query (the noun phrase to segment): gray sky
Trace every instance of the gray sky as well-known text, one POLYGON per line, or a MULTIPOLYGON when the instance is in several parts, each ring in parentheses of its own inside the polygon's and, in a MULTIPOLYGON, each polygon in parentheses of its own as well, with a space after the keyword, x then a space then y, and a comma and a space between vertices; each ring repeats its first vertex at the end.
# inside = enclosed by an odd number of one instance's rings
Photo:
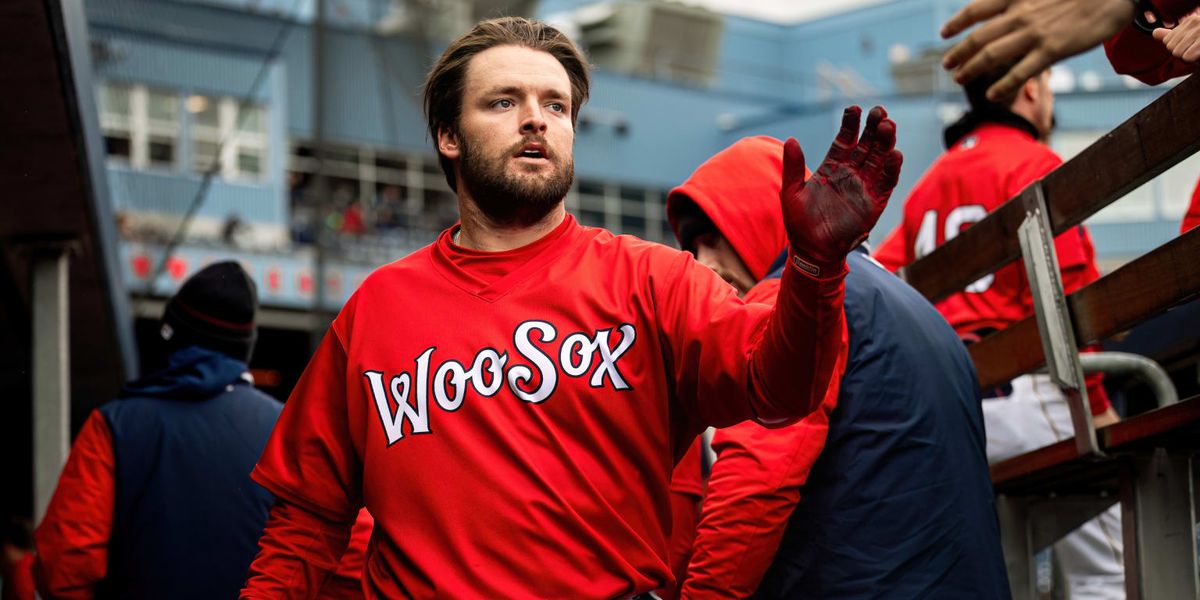
POLYGON ((865 6, 886 2, 887 0, 712 0, 682 0, 687 4, 704 6, 720 13, 743 16, 780 23, 791 23, 816 18, 865 6))

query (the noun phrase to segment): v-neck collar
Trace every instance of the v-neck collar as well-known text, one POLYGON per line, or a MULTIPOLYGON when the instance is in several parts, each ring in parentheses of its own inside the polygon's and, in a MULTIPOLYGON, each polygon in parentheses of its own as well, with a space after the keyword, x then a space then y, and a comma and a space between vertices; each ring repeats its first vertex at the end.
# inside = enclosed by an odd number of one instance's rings
POLYGON ((453 243, 453 234, 460 228, 458 224, 442 232, 433 246, 430 255, 434 268, 460 289, 490 303, 502 298, 518 284, 564 254, 574 243, 582 229, 568 212, 559 226, 533 243, 507 251, 489 252, 464 248, 453 243), (469 263, 483 261, 506 268, 508 273, 489 283, 474 275, 469 263), (462 262, 468 263, 464 268, 462 262))

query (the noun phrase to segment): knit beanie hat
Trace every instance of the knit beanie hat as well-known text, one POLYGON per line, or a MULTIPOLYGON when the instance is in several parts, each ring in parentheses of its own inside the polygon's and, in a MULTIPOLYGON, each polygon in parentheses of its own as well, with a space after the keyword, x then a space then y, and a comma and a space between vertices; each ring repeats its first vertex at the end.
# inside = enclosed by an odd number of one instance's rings
POLYGON ((224 261, 207 266, 189 278, 167 304, 161 322, 160 334, 171 348, 197 345, 221 352, 248 363, 256 338, 255 314, 257 307, 256 285, 238 262, 224 261))

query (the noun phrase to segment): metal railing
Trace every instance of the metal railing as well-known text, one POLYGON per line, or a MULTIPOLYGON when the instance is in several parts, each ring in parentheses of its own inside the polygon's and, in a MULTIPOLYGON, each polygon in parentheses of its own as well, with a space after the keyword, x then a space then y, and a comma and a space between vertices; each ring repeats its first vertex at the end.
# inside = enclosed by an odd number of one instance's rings
POLYGON ((991 467, 997 494, 1004 548, 1015 599, 1036 598, 1032 555, 1119 500, 1122 504, 1127 596, 1131 598, 1198 598, 1200 587, 1197 580, 1192 459, 1200 449, 1200 398, 1185 399, 1096 432, 1088 405, 1079 348, 1108 338, 1200 294, 1200 230, 1191 230, 1069 296, 1063 292, 1053 238, 1200 150, 1200 77, 1193 76, 1176 86, 1068 162, 1025 189, 981 221, 901 272, 901 276, 933 302, 959 291, 981 277, 1019 258, 1024 262, 1036 314, 986 338, 969 348, 982 387, 986 389, 1043 366, 1068 397, 1075 438, 1018 456, 991 467))

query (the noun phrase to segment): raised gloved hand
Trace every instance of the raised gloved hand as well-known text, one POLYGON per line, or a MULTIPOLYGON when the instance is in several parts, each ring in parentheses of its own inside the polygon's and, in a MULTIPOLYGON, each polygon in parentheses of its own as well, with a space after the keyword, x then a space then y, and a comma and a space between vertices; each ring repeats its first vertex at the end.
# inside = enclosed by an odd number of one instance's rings
POLYGON ((840 271, 846 255, 865 239, 883 211, 898 179, 903 157, 895 147, 896 126, 882 107, 875 107, 869 113, 862 137, 858 135, 861 110, 857 105, 845 109, 841 129, 823 161, 806 183, 804 154, 795 138, 789 138, 784 147, 781 199, 786 230, 792 249, 792 264, 806 273, 817 277, 840 271))

